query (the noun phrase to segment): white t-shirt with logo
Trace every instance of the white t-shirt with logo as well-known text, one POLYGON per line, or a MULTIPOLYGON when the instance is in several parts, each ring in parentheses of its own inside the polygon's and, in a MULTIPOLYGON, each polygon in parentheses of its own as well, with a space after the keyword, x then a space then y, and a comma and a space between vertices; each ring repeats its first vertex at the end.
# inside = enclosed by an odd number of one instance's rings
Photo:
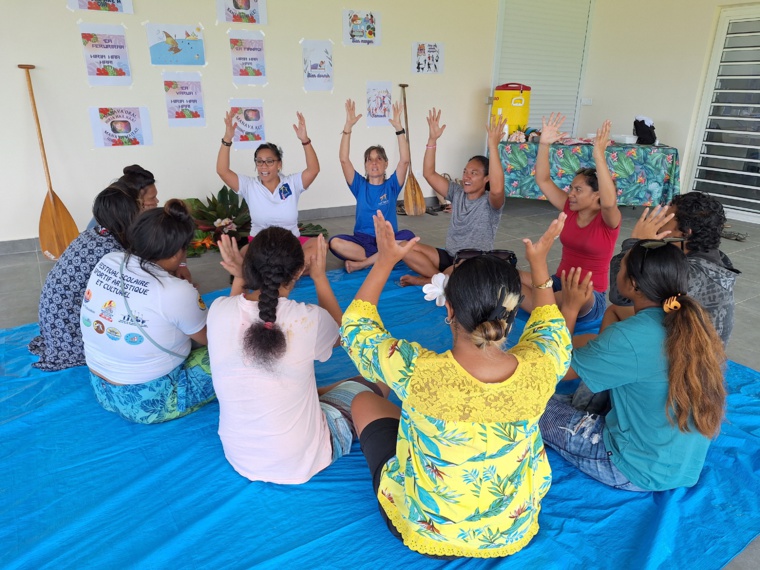
POLYGON ((137 256, 131 256, 124 268, 124 289, 132 316, 128 311, 121 293, 120 266, 126 255, 122 252, 114 252, 104 256, 95 267, 89 279, 80 312, 80 321, 87 367, 107 379, 120 384, 140 384, 156 379, 168 373, 182 363, 192 349, 190 336, 205 327, 207 313, 205 305, 195 288, 188 282, 175 277, 155 264, 149 267, 154 276, 141 269, 137 256), (136 325, 136 320, 155 342, 180 356, 172 355, 156 347, 136 325))
POLYGON ((286 484, 299 484, 308 480, 316 473, 330 465, 332 458, 331 436, 318 398, 313 361, 326 361, 331 355, 338 336, 338 326, 328 312, 318 306, 280 298, 276 311, 276 323, 285 333, 287 345, 285 354, 269 370, 258 365, 243 353, 243 338, 252 323, 259 321, 258 303, 239 296, 216 299, 209 310, 208 327, 209 352, 213 383, 220 407, 219 433, 226 458, 237 472, 248 479, 286 484))
POLYGON ((284 176, 280 174, 280 184, 273 194, 256 178, 238 174, 239 186, 239 194, 245 199, 250 211, 252 227, 250 232, 252 236, 271 226, 278 226, 288 230, 296 237, 301 236, 298 227, 298 201, 301 194, 304 190, 301 173, 284 176))

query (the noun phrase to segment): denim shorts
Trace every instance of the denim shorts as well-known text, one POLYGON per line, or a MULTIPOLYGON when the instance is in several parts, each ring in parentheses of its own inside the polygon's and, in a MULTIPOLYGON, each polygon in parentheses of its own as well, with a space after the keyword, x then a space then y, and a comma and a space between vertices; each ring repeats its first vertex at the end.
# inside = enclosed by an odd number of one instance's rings
MULTIPOLYGON (((591 308, 585 315, 578 315, 577 322, 592 321, 601 320, 604 315, 606 307, 606 292, 599 292, 595 290, 593 291, 594 299, 594 303, 591 308)), ((562 290, 561 278, 555 274, 551 276, 553 283, 553 291, 557 292, 562 290)))
POLYGON ((544 443, 555 450, 566 460, 587 475, 606 485, 617 489, 640 492, 649 492, 631 483, 612 461, 612 452, 606 449, 603 436, 605 421, 604 416, 577 410, 555 395, 549 401, 539 423, 544 443))

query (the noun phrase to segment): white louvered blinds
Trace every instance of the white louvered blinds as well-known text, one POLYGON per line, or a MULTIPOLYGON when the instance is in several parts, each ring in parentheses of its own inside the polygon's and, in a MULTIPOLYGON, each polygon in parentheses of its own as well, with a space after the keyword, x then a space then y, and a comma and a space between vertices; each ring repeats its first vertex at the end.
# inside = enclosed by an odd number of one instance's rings
POLYGON ((704 128, 692 189, 710 193, 718 197, 725 207, 750 216, 760 213, 760 18, 729 21, 726 31, 715 78, 709 109, 704 128))
POLYGON ((591 0, 541 0, 505 0, 500 35, 501 41, 495 73, 497 85, 508 83, 522 83, 532 87, 529 127, 540 128, 542 117, 558 111, 568 116, 562 129, 570 133, 575 133, 575 124, 590 12, 591 0), (532 31, 537 38, 531 40, 532 31))

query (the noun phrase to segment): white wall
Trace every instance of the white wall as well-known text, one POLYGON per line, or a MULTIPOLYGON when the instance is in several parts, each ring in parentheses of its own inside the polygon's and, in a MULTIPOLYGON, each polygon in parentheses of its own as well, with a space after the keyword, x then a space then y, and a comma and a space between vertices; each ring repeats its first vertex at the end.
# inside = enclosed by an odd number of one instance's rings
POLYGON ((720 6, 737 6, 751 4, 755 2, 732 2, 728 4, 719 0, 639 0, 635 2, 616 0, 596 0, 592 18, 589 50, 581 97, 593 99, 592 106, 582 107, 578 130, 581 135, 595 131, 604 119, 611 118, 613 133, 626 134, 631 132, 634 116, 642 114, 653 118, 658 136, 662 143, 677 147, 680 151, 682 172, 691 167, 685 161, 700 102, 703 83, 713 43, 720 6))
MULTIPOLYGON (((81 229, 90 220, 92 199, 129 164, 138 163, 155 174, 161 202, 171 197, 205 197, 223 186, 215 173, 215 161, 223 128, 222 118, 230 98, 264 98, 267 139, 283 146, 285 172, 304 168, 303 151, 291 128, 297 109, 303 112, 323 169, 299 205, 302 210, 353 204, 336 159, 347 97, 363 102, 366 80, 382 80, 407 84, 413 167, 419 173, 427 137, 426 112, 432 105, 443 109, 448 128, 438 151, 438 170, 457 174, 470 155, 483 152, 496 30, 497 0, 479 0, 465 5, 455 0, 385 0, 381 2, 339 2, 335 0, 273 0, 268 3, 268 26, 216 23, 215 1, 134 0, 135 15, 67 10, 65 0, 49 0, 43 4, 21 0, 4 0, 0 28, 0 56, 3 135, 0 139, 0 171, 3 175, 1 241, 36 237, 46 185, 23 71, 15 67, 22 62, 38 66, 31 72, 53 186, 81 229), (77 21, 125 25, 133 82, 130 87, 90 87, 87 82, 77 21), (154 139, 154 146, 95 150, 87 114, 89 106, 149 106, 154 139), (143 22, 204 25, 207 64, 204 68, 151 66, 143 22), (200 71, 207 118, 206 128, 168 128, 160 73, 166 71, 200 71), (236 87, 232 85, 226 32, 230 27, 264 30, 268 85, 236 87), (335 92, 303 92, 301 72, 301 51, 299 39, 330 39, 334 42, 335 92), (345 47, 341 41, 341 10, 350 8, 374 10, 382 17, 382 46, 369 48, 345 47), (445 73, 440 75, 411 75, 411 42, 439 41, 445 44, 445 73)), ((388 148, 391 161, 398 157, 392 128, 366 128, 363 121, 354 129, 352 158, 358 167, 365 147, 379 142, 388 148)), ((233 151, 232 168, 243 173, 254 173, 253 151, 233 151)))

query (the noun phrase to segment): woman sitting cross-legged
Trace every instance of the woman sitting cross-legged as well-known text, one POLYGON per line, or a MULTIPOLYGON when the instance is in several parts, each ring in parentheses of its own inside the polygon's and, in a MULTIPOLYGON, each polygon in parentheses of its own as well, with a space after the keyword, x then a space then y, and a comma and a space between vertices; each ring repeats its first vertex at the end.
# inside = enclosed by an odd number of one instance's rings
POLYGON ((188 282, 172 275, 184 258, 196 226, 182 200, 171 199, 161 208, 155 208, 142 213, 127 230, 128 253, 116 252, 104 256, 92 271, 81 307, 80 320, 86 361, 95 395, 102 406, 128 420, 139 423, 158 423, 174 419, 193 412, 214 398, 206 347, 191 351, 191 340, 206 345, 206 307, 195 288, 188 282))
POLYGON ((419 243, 402 260, 420 276, 405 275, 400 278, 401 285, 423 285, 430 282, 431 277, 440 272, 450 275, 457 253, 462 250, 471 249, 485 251, 492 250, 505 202, 504 175, 500 162, 498 146, 507 120, 493 115, 487 128, 489 157, 477 155, 471 158, 465 166, 462 176, 462 184, 448 180, 435 170, 435 162, 437 142, 447 125, 440 126, 440 112, 433 108, 428 114, 429 136, 423 161, 423 174, 426 180, 438 194, 451 201, 451 218, 447 235, 445 249, 419 243))
POLYGON ((209 309, 208 334, 213 381, 220 405, 219 433, 227 460, 239 474, 252 480, 288 484, 303 483, 350 451, 355 431, 351 419, 351 403, 354 397, 364 391, 372 392, 376 387, 358 377, 317 390, 313 361, 329 359, 338 340, 338 325, 342 314, 325 273, 327 246, 322 235, 315 239, 314 254, 310 260, 311 276, 315 283, 319 306, 295 301, 288 298, 304 269, 304 255, 298 239, 285 229, 272 226, 256 234, 242 259, 234 241, 223 235, 219 246, 224 259, 223 266, 235 276, 231 296, 217 299, 209 309))
MULTIPOLYGON (((711 441, 719 432, 726 398, 723 377, 725 358, 722 343, 706 311, 686 293, 688 287, 689 263, 681 249, 663 240, 640 240, 625 254, 617 278, 619 292, 633 302, 635 316, 610 325, 586 345, 573 351, 571 368, 565 379, 581 377, 591 392, 610 391, 610 409, 606 416, 577 410, 556 395, 551 399, 540 421, 544 441, 586 474, 607 485, 631 491, 657 491, 696 485, 711 441)), ((572 332, 579 310, 591 295, 588 277, 579 283, 580 268, 563 278, 564 300, 562 310, 572 332)))
MULTIPOLYGON (((453 339, 452 349, 439 355, 414 342, 394 338, 383 326, 376 304, 393 267, 415 244, 396 245, 391 227, 379 214, 375 221, 380 256, 344 315, 341 334, 347 352, 366 379, 388 385, 402 401, 402 408, 372 394, 359 394, 352 405, 353 417, 372 478, 381 513, 391 533, 411 549, 432 556, 485 558, 513 554, 528 544, 537 531, 541 501, 551 485, 551 474, 537 422, 557 383, 568 369, 571 347, 569 334, 550 287, 535 290, 536 306, 517 345, 505 353, 502 348, 518 309, 521 285, 517 270, 509 262, 487 254, 463 261, 452 274, 445 289, 447 317, 453 339)), ((561 213, 536 244, 524 240, 534 282, 543 283, 549 276, 546 257, 566 218, 561 213)))

